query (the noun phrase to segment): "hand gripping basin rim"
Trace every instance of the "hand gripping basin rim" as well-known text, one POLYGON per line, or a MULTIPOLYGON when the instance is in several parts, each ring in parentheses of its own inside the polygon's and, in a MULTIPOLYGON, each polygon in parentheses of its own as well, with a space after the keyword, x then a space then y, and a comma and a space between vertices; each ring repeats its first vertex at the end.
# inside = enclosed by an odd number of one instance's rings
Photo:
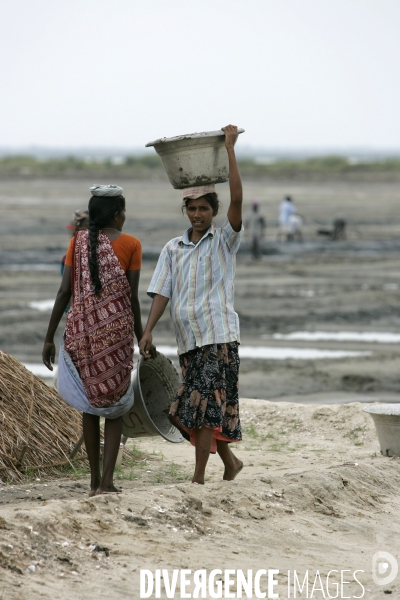
POLYGON ((122 433, 129 437, 144 437, 160 435, 169 442, 178 443, 184 440, 177 428, 172 425, 168 418, 169 407, 174 398, 180 384, 180 377, 172 362, 161 353, 157 352, 157 358, 145 360, 142 356, 134 366, 132 374, 132 380, 134 391, 134 403, 130 411, 123 416, 122 433))

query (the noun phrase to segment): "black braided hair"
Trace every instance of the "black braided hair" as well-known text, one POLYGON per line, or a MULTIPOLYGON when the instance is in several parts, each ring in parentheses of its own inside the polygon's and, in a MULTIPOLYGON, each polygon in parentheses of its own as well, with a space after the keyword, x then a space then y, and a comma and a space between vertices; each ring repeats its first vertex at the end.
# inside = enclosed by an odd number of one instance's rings
MULTIPOLYGON (((217 214, 221 204, 218 198, 218 197, 217 193, 213 192, 209 192, 203 196, 208 202, 210 205, 214 213, 217 214)), ((182 214, 187 209, 190 198, 184 198, 183 201, 181 209, 182 209, 182 214)))
POLYGON ((99 229, 104 228, 108 226, 112 226, 112 221, 116 212, 121 213, 125 208, 125 198, 121 195, 112 197, 104 196, 100 197, 96 196, 92 196, 89 202, 89 225, 88 229, 89 237, 89 266, 92 281, 96 295, 99 295, 102 288, 99 276, 97 256, 97 244, 99 229))

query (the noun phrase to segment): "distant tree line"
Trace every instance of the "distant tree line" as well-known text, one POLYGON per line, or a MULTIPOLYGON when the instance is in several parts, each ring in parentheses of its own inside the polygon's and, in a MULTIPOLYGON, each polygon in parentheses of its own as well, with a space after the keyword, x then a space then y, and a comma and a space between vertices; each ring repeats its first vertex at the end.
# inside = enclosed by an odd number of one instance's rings
MULTIPOLYGON (((0 158, 0 177, 7 178, 73 178, 107 178, 162 179, 166 177, 160 158, 155 154, 140 156, 127 156, 122 158, 88 159, 72 156, 63 158, 41 159, 31 156, 15 155, 0 158)), ((274 162, 264 162, 249 158, 241 158, 238 162, 243 177, 303 180, 337 179, 356 180, 400 180, 400 158, 388 158, 381 160, 357 162, 342 156, 325 156, 303 159, 280 159, 274 162)))

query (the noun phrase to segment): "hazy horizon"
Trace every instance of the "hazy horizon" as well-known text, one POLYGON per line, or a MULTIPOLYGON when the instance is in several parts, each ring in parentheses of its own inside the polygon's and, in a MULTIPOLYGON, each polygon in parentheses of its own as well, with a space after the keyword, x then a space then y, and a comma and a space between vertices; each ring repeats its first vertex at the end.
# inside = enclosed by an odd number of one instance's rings
POLYGON ((204 0, 200 4, 179 0, 134 0, 73 0, 62 4, 49 0, 15 0, 0 7, 2 33, 0 40, 0 147, 24 148, 35 146, 57 148, 141 148, 150 140, 196 131, 215 130, 231 122, 246 129, 237 148, 265 148, 313 151, 320 149, 371 149, 375 151, 397 151, 400 143, 400 120, 397 113, 400 100, 400 3, 396 0, 255 0, 204 0))
MULTIPOLYGON (((380 160, 393 157, 400 158, 400 147, 387 149, 367 147, 322 147, 318 148, 270 147, 260 147, 237 144, 236 153, 239 158, 249 157, 254 159, 271 158, 295 158, 304 159, 313 157, 340 156, 349 158, 370 159, 380 160)), ((87 146, 54 147, 42 145, 31 145, 29 146, 0 146, 0 158, 16 156, 30 156, 40 159, 65 158, 71 156, 79 158, 91 158, 96 159, 135 156, 150 156, 156 154, 153 148, 138 147, 104 146, 91 147, 87 146)))

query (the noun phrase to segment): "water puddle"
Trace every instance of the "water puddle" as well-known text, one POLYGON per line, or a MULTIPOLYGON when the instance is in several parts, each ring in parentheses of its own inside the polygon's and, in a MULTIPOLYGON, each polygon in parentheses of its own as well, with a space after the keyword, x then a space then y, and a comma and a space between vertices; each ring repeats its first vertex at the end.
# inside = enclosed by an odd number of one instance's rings
POLYGON ((60 269, 59 265, 53 264, 40 263, 36 264, 31 264, 25 263, 27 264, 4 264, 0 265, 0 270, 17 272, 20 271, 58 271, 58 273, 60 269))
MULTIPOLYGON (((324 350, 326 349, 300 348, 292 348, 257 346, 240 346, 239 353, 241 359, 278 360, 306 360, 329 359, 339 359, 347 357, 354 357, 371 355, 372 353, 368 351, 324 350)), ((24 366, 38 377, 49 378, 54 378, 54 372, 49 371, 43 364, 37 363, 24 363, 24 366)), ((158 345, 157 350, 166 356, 177 357, 177 346, 158 345)), ((135 361, 139 355, 135 353, 135 361)))
POLYGON ((46 378, 53 378, 55 374, 56 370, 56 365, 53 365, 53 371, 50 371, 44 364, 36 363, 23 363, 25 367, 35 375, 39 377, 46 378))
POLYGON ((50 300, 37 301, 33 301, 28 304, 29 307, 35 309, 39 311, 51 311, 53 308, 55 300, 54 299, 50 299, 50 300))
POLYGON ((370 355, 372 352, 360 351, 332 350, 309 348, 279 347, 264 347, 240 346, 239 351, 240 358, 271 360, 285 360, 289 359, 300 360, 331 359, 337 359, 347 357, 353 357, 370 355))
POLYGON ((390 284, 385 284, 383 285, 383 289, 387 291, 393 290, 397 290, 399 289, 399 285, 395 283, 388 283, 390 284))
MULTIPOLYGON (((360 351, 332 350, 305 348, 280 347, 274 346, 270 347, 266 346, 248 346, 240 345, 239 350, 239 354, 240 358, 245 359, 278 360, 294 359, 302 360, 325 359, 336 359, 346 357, 352 357, 370 355, 372 352, 360 351)), ((166 356, 177 356, 177 350, 175 346, 170 346, 158 345, 157 349, 166 356)))
POLYGON ((303 297, 314 297, 315 295, 315 291, 313 290, 300 290, 299 293, 300 296, 303 297))
MULTIPOLYGON (((335 332, 319 331, 312 332, 308 331, 298 331, 287 334, 283 334, 277 333, 273 335, 273 339, 279 340, 304 341, 324 341, 357 342, 393 344, 400 342, 400 333, 382 332, 364 332, 342 331, 335 332)), ((261 337, 264 339, 268 339, 270 337, 266 335, 261 337)))

